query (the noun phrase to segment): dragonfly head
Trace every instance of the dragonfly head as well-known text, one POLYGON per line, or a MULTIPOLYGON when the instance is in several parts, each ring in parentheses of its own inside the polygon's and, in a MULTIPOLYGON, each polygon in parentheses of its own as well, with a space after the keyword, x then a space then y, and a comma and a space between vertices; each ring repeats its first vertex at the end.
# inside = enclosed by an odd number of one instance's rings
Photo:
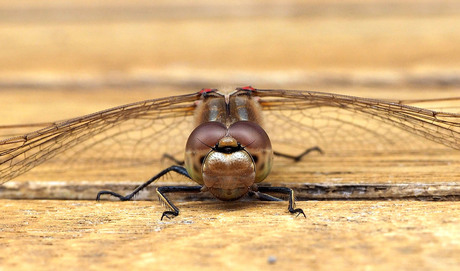
POLYGON ((191 134, 187 142, 185 160, 185 166, 192 179, 208 188, 211 193, 217 198, 224 200, 235 200, 245 195, 253 184, 262 181, 267 176, 270 171, 272 162, 272 153, 271 144, 267 134, 258 124, 247 121, 239 121, 228 127, 218 122, 209 122, 199 125, 191 134))

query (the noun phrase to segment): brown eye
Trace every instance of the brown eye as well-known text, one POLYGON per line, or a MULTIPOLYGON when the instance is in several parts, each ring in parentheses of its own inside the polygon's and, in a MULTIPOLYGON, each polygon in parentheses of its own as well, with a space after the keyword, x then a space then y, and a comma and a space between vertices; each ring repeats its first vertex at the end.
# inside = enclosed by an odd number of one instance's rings
POLYGON ((265 131, 257 124, 253 122, 247 121, 239 121, 232 124, 229 128, 229 134, 234 138, 244 147, 249 150, 252 149, 271 149, 271 143, 269 138, 265 131))
POLYGON ((224 124, 217 122, 209 122, 198 125, 198 127, 194 129, 187 140, 185 156, 185 166, 191 178, 199 184, 203 184, 203 179, 201 170, 205 159, 208 154, 212 149, 211 148, 215 147, 221 138, 225 137, 227 130, 226 126, 224 124))
POLYGON ((207 122, 200 125, 196 128, 192 132, 189 137, 186 146, 186 150, 205 150, 209 151, 210 147, 214 147, 218 142, 221 138, 225 137, 227 130, 225 125, 221 123, 217 122, 207 122))
POLYGON ((272 160, 273 155, 272 154, 271 143, 269 138, 265 131, 257 124, 253 122, 245 121, 240 121, 233 124, 229 127, 229 135, 236 139, 247 152, 251 155, 256 167, 256 177, 255 182, 257 183, 262 181, 269 173, 271 168, 272 160))

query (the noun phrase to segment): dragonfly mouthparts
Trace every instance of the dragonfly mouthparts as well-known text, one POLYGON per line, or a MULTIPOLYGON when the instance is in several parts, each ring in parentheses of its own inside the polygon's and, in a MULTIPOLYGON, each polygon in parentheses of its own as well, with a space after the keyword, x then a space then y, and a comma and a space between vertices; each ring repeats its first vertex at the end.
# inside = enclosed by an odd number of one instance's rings
POLYGON ((216 147, 212 149, 218 152, 228 154, 243 150, 243 148, 238 142, 238 145, 236 146, 231 146, 219 147, 217 144, 216 147))
POLYGON ((243 150, 243 148, 240 143, 236 141, 237 140, 229 136, 227 136, 222 138, 221 138, 214 148, 212 149, 218 152, 224 153, 228 154, 243 150))

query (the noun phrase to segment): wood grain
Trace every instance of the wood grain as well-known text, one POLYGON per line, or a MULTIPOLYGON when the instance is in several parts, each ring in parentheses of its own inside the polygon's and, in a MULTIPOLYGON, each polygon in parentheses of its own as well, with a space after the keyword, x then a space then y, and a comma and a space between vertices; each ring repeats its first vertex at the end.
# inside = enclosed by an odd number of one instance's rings
POLYGON ((308 219, 287 214, 286 203, 237 202, 230 203, 216 202, 209 203, 193 202, 178 204, 183 213, 174 220, 160 222, 159 217, 163 208, 149 202, 109 202, 97 203, 85 201, 20 201, 2 200, 0 210, 2 214, 0 240, 2 268, 24 270, 32 268, 39 270, 56 269, 79 270, 102 270, 126 268, 165 270, 188 268, 196 270, 214 270, 218 267, 226 269, 329 270, 336 268, 347 270, 365 269, 382 270, 394 269, 403 270, 452 270, 459 266, 460 241, 459 222, 460 203, 456 202, 420 202, 416 201, 364 202, 299 202, 298 206, 304 208, 308 219))

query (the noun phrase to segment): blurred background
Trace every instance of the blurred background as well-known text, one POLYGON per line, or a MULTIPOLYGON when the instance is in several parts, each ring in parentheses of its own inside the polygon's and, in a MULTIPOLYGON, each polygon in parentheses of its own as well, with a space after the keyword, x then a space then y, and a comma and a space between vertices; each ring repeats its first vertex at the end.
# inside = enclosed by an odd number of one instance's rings
POLYGON ((62 119, 133 101, 194 91, 206 87, 253 85, 259 88, 277 88, 315 90, 382 98, 418 98, 422 96, 459 96, 460 79, 460 2, 455 0, 392 0, 332 0, 286 1, 268 0, 260 1, 160 0, 154 1, 140 0, 64 1, 36 0, 4 1, 0 3, 0 91, 2 124, 62 119))

